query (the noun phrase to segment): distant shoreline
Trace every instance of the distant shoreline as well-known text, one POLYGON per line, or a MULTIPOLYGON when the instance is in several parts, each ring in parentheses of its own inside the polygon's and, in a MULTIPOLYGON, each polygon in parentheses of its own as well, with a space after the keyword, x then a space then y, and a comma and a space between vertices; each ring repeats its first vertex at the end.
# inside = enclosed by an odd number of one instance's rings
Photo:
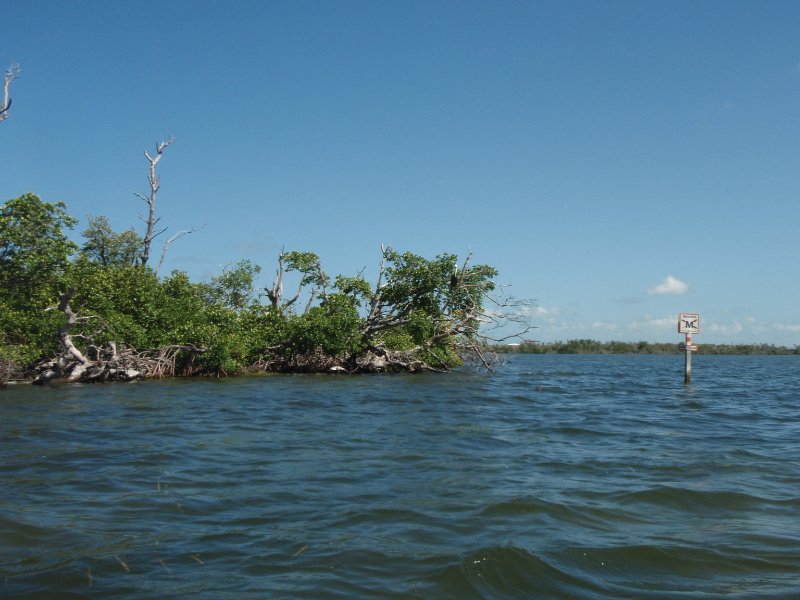
MULTIPOLYGON (((545 342, 526 341, 519 344, 500 344, 493 347, 495 352, 507 354, 670 354, 681 353, 677 342, 673 343, 631 342, 615 341, 603 342, 587 339, 577 339, 565 341, 545 342)), ((800 345, 792 348, 770 344, 706 344, 698 343, 699 348, 696 354, 717 355, 800 355, 800 345)))

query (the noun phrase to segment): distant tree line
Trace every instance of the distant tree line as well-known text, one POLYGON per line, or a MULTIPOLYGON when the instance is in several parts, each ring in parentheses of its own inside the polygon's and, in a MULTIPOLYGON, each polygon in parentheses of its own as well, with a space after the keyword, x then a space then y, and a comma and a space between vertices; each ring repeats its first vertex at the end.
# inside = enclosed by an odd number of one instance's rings
MULTIPOLYGON (((522 343, 510 345, 506 344, 496 345, 493 349, 499 353, 549 354, 670 354, 683 351, 678 349, 678 343, 656 343, 643 341, 633 342, 616 341, 602 342, 590 339, 575 339, 566 341, 544 342, 526 341, 522 343)), ((770 344, 701 344, 696 354, 723 355, 789 355, 800 354, 800 345, 792 348, 770 344)))

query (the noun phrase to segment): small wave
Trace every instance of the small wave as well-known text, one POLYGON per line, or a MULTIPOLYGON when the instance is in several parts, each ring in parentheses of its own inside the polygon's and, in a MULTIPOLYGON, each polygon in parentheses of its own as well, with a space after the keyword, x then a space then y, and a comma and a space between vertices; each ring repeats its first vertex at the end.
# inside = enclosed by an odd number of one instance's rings
POLYGON ((745 550, 735 547, 723 546, 650 545, 645 544, 608 547, 572 547, 558 552, 556 560, 566 569, 571 568, 584 574, 587 579, 602 578, 610 593, 609 597, 642 598, 695 598, 721 595, 736 590, 739 598, 752 597, 746 592, 756 590, 764 591, 770 587, 782 591, 780 595, 766 597, 787 598, 796 596, 784 595, 793 584, 796 588, 796 554, 791 557, 783 556, 770 561, 764 557, 754 557, 745 550))
POLYGON ((590 580, 579 576, 559 567, 556 563, 542 556, 514 546, 501 547, 490 547, 471 552, 458 564, 448 566, 434 576, 431 593, 427 597, 462 599, 467 598, 484 598, 488 599, 517 598, 557 599, 570 598, 600 598, 602 589, 590 580))
POLYGON ((716 514, 720 511, 730 511, 734 512, 756 510, 770 502, 768 499, 741 492, 725 490, 701 490, 668 486, 660 486, 641 490, 613 494, 614 499, 621 504, 640 503, 651 504, 675 510, 694 513, 712 512, 716 514))
POLYGON ((610 510, 592 506, 547 501, 539 498, 520 497, 486 506, 481 513, 481 518, 499 520, 509 519, 513 521, 518 519, 522 515, 534 515, 550 521, 554 521, 559 528, 567 526, 575 526, 600 531, 614 530, 619 524, 630 524, 643 522, 641 518, 627 511, 621 510, 610 510))
POLYGON ((335 523, 335 527, 370 526, 374 524, 389 523, 413 523, 425 519, 424 515, 418 511, 386 507, 378 507, 367 510, 359 511, 351 511, 345 515, 335 523))
POLYGON ((585 373, 573 370, 557 370, 522 370, 518 373, 520 378, 547 377, 584 377, 585 373))
POLYGON ((596 430, 573 426, 561 426, 563 427, 558 427, 551 430, 552 434, 558 434, 574 436, 595 436, 600 437, 617 435, 611 432, 596 430))

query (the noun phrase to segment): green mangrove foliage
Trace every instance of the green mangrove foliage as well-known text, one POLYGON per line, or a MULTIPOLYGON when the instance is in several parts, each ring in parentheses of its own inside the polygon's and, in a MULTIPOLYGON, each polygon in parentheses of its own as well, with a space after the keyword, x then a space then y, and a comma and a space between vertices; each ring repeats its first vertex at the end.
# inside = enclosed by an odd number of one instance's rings
POLYGON ((445 370, 461 363, 469 353, 485 364, 486 327, 515 320, 524 331, 526 326, 512 309, 519 304, 494 298, 496 270, 486 265, 471 265, 469 256, 459 266, 456 255, 444 254, 431 259, 382 247, 377 279, 373 285, 362 275, 328 277, 317 254, 297 251, 283 252, 277 258, 276 278, 270 286, 258 288, 259 266, 246 259, 228 267, 209 281, 196 283, 178 270, 162 278, 141 259, 144 240, 132 230, 115 233, 104 216, 91 216, 80 246, 71 241, 67 233, 77 224, 63 203, 48 203, 29 193, 7 202, 0 212, 0 381, 25 377, 43 381, 58 378, 85 381, 186 374, 226 375, 253 369, 279 371, 386 371, 445 370), (291 282, 292 294, 284 294, 291 282))
POLYGON ((6 361, 27 364, 44 355, 54 353, 58 348, 57 331, 63 318, 46 310, 57 298, 57 291, 65 285, 71 257, 79 248, 67 237, 66 231, 76 225, 76 220, 67 214, 64 203, 45 203, 33 194, 26 194, 5 203, 0 212, 0 356, 6 361))
POLYGON ((119 264, 134 264, 141 258, 143 239, 132 229, 118 233, 114 232, 105 216, 90 216, 88 217, 89 225, 82 235, 86 240, 82 248, 82 253, 94 261, 105 266, 119 264))

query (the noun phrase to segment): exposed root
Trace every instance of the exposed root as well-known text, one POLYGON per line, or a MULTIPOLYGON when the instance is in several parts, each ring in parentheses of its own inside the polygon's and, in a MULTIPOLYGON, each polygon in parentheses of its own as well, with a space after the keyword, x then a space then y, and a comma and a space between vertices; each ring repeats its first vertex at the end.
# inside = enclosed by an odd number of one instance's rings
POLYGON ((55 380, 63 380, 67 382, 98 383, 109 381, 129 381, 150 378, 166 378, 190 373, 179 371, 177 358, 182 353, 203 353, 206 349, 188 345, 166 346, 155 351, 141 352, 128 348, 119 348, 113 343, 109 343, 101 348, 89 345, 84 362, 79 361, 69 354, 63 353, 55 359, 41 362, 35 366, 33 383, 40 384, 55 380))
POLYGON ((24 371, 21 366, 11 359, 0 356, 0 387, 5 386, 8 382, 23 379, 24 371))
MULTIPOLYGON (((82 320, 69 306, 74 291, 72 287, 67 292, 60 295, 58 310, 66 315, 67 321, 58 332, 63 352, 55 359, 42 361, 33 368, 33 383, 40 384, 59 379, 69 382, 91 383, 110 381, 129 381, 138 379, 172 377, 178 375, 178 357, 183 353, 197 354, 206 352, 205 348, 188 345, 169 345, 147 353, 124 347, 118 348, 114 342, 109 342, 101 347, 92 344, 87 347, 85 354, 76 347, 72 340, 72 328, 82 320)), ((191 370, 191 359, 187 369, 191 370)))
POLYGON ((410 373, 426 371, 445 372, 449 370, 445 365, 438 362, 431 364, 420 359, 417 350, 403 351, 391 351, 380 345, 371 348, 363 354, 348 356, 331 356, 319 350, 309 353, 285 357, 279 352, 270 353, 268 357, 251 366, 247 371, 302 373, 338 373, 345 374, 368 373, 397 373, 406 372, 410 373))
POLYGON ((415 351, 391 351, 381 345, 371 348, 366 354, 354 358, 351 372, 360 373, 382 373, 415 372, 428 371, 441 373, 450 370, 443 364, 434 366, 420 359, 415 351))

